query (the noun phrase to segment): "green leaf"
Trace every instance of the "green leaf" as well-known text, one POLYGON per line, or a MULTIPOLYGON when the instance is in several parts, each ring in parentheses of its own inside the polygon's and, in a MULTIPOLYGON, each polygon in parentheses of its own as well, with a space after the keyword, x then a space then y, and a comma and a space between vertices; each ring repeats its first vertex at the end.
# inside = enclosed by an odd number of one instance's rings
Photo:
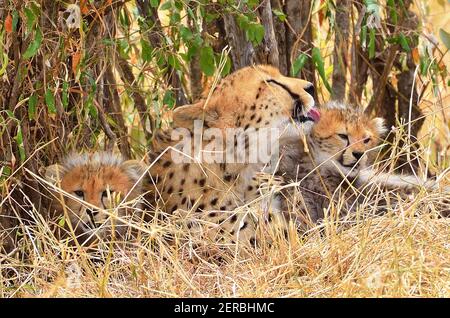
POLYGON ((69 100, 69 83, 65 81, 62 86, 62 102, 64 109, 66 109, 68 108, 69 100))
POLYGON ((176 70, 181 71, 181 65, 179 61, 179 60, 176 55, 172 54, 168 56, 168 61, 169 65, 173 67, 176 70))
POLYGON ((247 16, 243 15, 239 15, 237 18, 237 20, 239 28, 245 31, 248 27, 249 22, 249 18, 247 16))
POLYGON ((180 11, 184 10, 183 9, 183 1, 175 0, 174 3, 176 9, 180 11))
POLYGON ((315 66, 319 73, 319 74, 323 81, 325 86, 330 93, 332 92, 331 86, 330 85, 327 80, 325 73, 324 64, 320 51, 316 46, 312 50, 312 59, 315 66))
POLYGON ((26 158, 25 157, 25 151, 23 143, 23 136, 21 127, 19 124, 17 131, 17 133, 15 139, 19 149, 19 155, 22 163, 23 162, 24 162, 26 158))
POLYGON ((363 25, 361 29, 360 39, 361 45, 362 48, 366 48, 367 42, 367 29, 368 29, 366 25, 363 25))
POLYGON ((206 23, 209 23, 215 20, 221 16, 219 14, 207 13, 206 12, 205 19, 206 23))
POLYGON ((12 16, 12 26, 13 32, 16 32, 17 31, 17 27, 19 16, 18 12, 17 11, 13 11, 12 16))
POLYGON ((27 20, 27 29, 30 33, 32 31, 36 17, 34 13, 31 9, 27 8, 24 9, 24 10, 27 20))
POLYGON ((286 14, 282 11, 277 9, 272 9, 273 14, 282 22, 285 22, 287 18, 286 14))
POLYGON ((128 15, 126 11, 125 10, 121 10, 120 12, 119 10, 119 20, 122 26, 124 26, 125 29, 128 29, 130 25, 130 20, 128 15))
POLYGON ((175 106, 176 100, 174 94, 171 90, 167 90, 163 98, 163 104, 166 105, 171 109, 175 106))
POLYGON ((420 58, 420 72, 422 76, 425 76, 427 74, 429 66, 430 66, 430 60, 428 56, 424 56, 420 58))
POLYGON ((9 110, 5 110, 6 113, 10 119, 16 120, 14 113, 8 109, 9 110))
POLYGON ((378 0, 365 0, 366 9, 367 13, 373 13, 378 14, 380 6, 378 2, 378 0))
POLYGON ((187 61, 191 61, 192 57, 197 55, 199 51, 199 47, 196 45, 192 45, 194 46, 189 47, 187 53, 185 55, 184 59, 187 61))
POLYGON ((45 101, 50 114, 56 114, 57 112, 55 105, 55 99, 53 93, 50 88, 48 88, 45 93, 45 101))
POLYGON ((142 55, 142 60, 146 62, 150 62, 152 58, 152 54, 153 52, 152 47, 151 47, 149 42, 143 39, 141 39, 142 55))
POLYGON ((3 31, 0 31, 0 77, 5 73, 8 65, 8 61, 9 61, 7 52, 3 50, 3 39, 5 32, 5 30, 1 30, 3 31))
POLYGON ((191 30, 187 27, 182 25, 181 27, 180 25, 180 30, 179 30, 181 38, 186 42, 190 41, 193 37, 193 34, 191 30))
POLYGON ((5 73, 8 63, 8 57, 6 53, 5 55, 0 46, 0 76, 2 76, 4 72, 5 73))
POLYGON ((402 34, 400 34, 398 38, 399 42, 399 43, 404 51, 408 52, 412 51, 411 50, 406 37, 402 34))
POLYGON ((446 47, 446 48, 450 50, 450 34, 445 31, 446 30, 441 29, 440 28, 439 33, 441 40, 446 47))
POLYGON ((193 41, 193 45, 198 47, 202 46, 202 45, 204 41, 200 34, 195 34, 193 41))
POLYGON ((298 72, 299 73, 306 63, 308 59, 308 57, 306 54, 302 53, 296 58, 296 59, 292 65, 291 72, 291 76, 297 76, 298 72))
POLYGON ((170 16, 170 22, 172 25, 176 25, 180 23, 181 21, 181 15, 177 12, 172 12, 172 14, 170 16))
POLYGON ((30 120, 34 120, 35 118, 37 101, 37 97, 34 93, 33 95, 31 95, 28 101, 28 116, 30 120))
POLYGON ((129 43, 130 42, 125 39, 122 39, 118 41, 119 52, 120 56, 124 58, 124 59, 128 59, 129 58, 128 54, 129 55, 130 48, 129 43))
POLYGON ((63 215, 58 222, 58 224, 60 227, 64 227, 65 225, 65 218, 63 215))
POLYGON ((389 8, 390 15, 391 19, 391 21, 393 24, 397 24, 398 22, 398 17, 397 12, 395 6, 395 1, 393 0, 387 0, 387 5, 389 8))
POLYGON ((253 45, 257 45, 261 43, 264 37, 265 31, 264 27, 261 24, 257 23, 250 23, 247 28, 246 32, 246 36, 248 40, 252 42, 253 45))
POLYGON ((258 4, 259 6, 260 0, 248 0, 243 2, 247 2, 248 7, 251 9, 255 8, 258 4))
POLYGON ((6 166, 2 166, 1 170, 0 170, 1 172, 0 177, 2 178, 6 178, 10 176, 12 171, 11 168, 12 167, 6 166))
POLYGON ((231 60, 229 56, 226 56, 226 59, 225 64, 222 70, 221 75, 223 77, 227 75, 231 72, 231 67, 232 65, 231 60))
POLYGON ((23 55, 23 59, 28 59, 34 56, 37 52, 42 42, 42 33, 40 29, 38 28, 37 27, 36 32, 34 39, 29 45, 27 49, 23 55))
POLYGON ((395 44, 399 43, 399 41, 398 36, 394 37, 388 37, 387 36, 386 41, 391 44, 395 44))
POLYGON ((150 3, 151 7, 156 8, 159 6, 159 2, 161 1, 157 0, 150 0, 150 3))
POLYGON ((214 52, 213 50, 210 46, 206 46, 201 48, 200 53, 200 67, 203 73, 208 76, 214 76, 215 66, 214 52))
POLYGON ((172 8, 172 1, 168 1, 164 2, 160 7, 159 10, 164 11, 172 8))
POLYGON ((98 118, 98 111, 93 102, 93 98, 89 98, 87 101, 86 105, 88 109, 90 116, 96 119, 98 118))
POLYGON ((375 29, 371 28, 373 29, 370 29, 369 38, 369 43, 368 47, 369 51, 369 59, 373 59, 375 56, 375 29))

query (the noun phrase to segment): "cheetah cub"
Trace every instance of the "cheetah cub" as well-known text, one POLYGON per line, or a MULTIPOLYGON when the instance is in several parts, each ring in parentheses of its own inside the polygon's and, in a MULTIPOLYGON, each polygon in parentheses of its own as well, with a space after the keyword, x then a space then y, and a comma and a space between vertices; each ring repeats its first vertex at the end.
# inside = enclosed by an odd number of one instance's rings
POLYGON ((53 198, 50 209, 56 216, 64 217, 67 231, 73 230, 80 244, 90 244, 98 239, 108 239, 112 237, 123 237, 126 233, 128 228, 126 223, 134 217, 141 218, 142 214, 141 196, 143 192, 142 176, 145 172, 145 167, 140 162, 133 160, 126 161, 112 153, 102 152, 96 152, 89 154, 72 154, 65 158, 62 163, 49 166, 45 169, 45 179, 53 185, 51 192, 53 198))
POLYGON ((306 140, 306 145, 302 143, 284 147, 278 171, 278 175, 282 176, 286 182, 295 182, 295 187, 286 187, 282 192, 284 196, 282 207, 283 211, 303 211, 294 216, 304 225, 311 225, 324 218, 324 214, 329 208, 331 202, 336 203, 341 215, 351 211, 355 211, 357 204, 364 199, 363 190, 371 185, 387 189, 395 189, 401 193, 407 193, 422 185, 430 189, 436 188, 436 184, 430 180, 422 182, 412 175, 398 175, 377 172, 371 165, 370 154, 378 147, 386 131, 383 118, 369 118, 364 112, 362 108, 353 107, 340 102, 333 101, 321 107, 321 119, 313 128, 311 133, 306 140))

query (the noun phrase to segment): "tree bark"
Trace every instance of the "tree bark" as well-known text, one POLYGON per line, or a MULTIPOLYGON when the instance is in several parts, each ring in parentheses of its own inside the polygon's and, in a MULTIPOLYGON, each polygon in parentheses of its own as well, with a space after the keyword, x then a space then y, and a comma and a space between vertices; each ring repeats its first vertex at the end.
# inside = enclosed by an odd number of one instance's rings
POLYGON ((260 63, 272 65, 278 68, 280 64, 279 60, 279 56, 278 45, 275 35, 272 12, 270 0, 264 0, 261 4, 258 10, 262 25, 264 26, 265 31, 264 38, 261 44, 255 48, 256 54, 256 60, 260 63))
POLYGON ((351 58, 350 72, 351 76, 350 81, 349 94, 348 98, 351 104, 361 105, 362 94, 369 75, 368 69, 370 64, 367 52, 364 51, 361 46, 361 39, 358 40, 357 37, 360 33, 361 29, 362 20, 365 13, 365 7, 361 1, 354 1, 354 9, 350 8, 352 24, 352 35, 351 58), (355 11, 358 12, 358 17, 354 15, 355 11), (357 17, 357 21, 355 21, 357 17))
MULTIPOLYGON (((287 31, 285 23, 281 21, 277 18, 274 18, 273 21, 275 37, 277 42, 278 52, 279 56, 278 57, 279 62, 278 66, 281 73, 287 75, 291 75, 288 67, 288 60, 289 54, 287 53, 286 34, 287 31)), ((283 11, 283 6, 280 2, 280 0, 271 0, 271 7, 275 10, 283 11)))
MULTIPOLYGON (((312 30, 310 21, 311 5, 312 5, 311 0, 305 0, 301 1, 293 0, 285 0, 285 12, 287 16, 286 29, 286 57, 288 70, 291 70, 293 60, 302 53, 310 53, 313 46, 312 39, 312 30)), ((307 62, 297 77, 310 81, 315 85, 316 84, 314 67, 312 62, 307 62)))
POLYGON ((131 68, 127 61, 119 56, 117 56, 118 62, 119 72, 121 76, 122 81, 126 84, 126 86, 130 91, 129 93, 139 113, 140 121, 145 135, 147 140, 150 140, 152 135, 154 132, 154 124, 152 119, 149 113, 143 96, 139 92, 134 89, 135 78, 131 68), (149 121, 149 128, 148 130, 147 123, 147 118, 149 121))
POLYGON ((349 17, 351 8, 351 4, 349 0, 338 0, 336 3, 335 32, 335 36, 333 58, 332 92, 333 90, 332 99, 344 100, 346 96, 346 76, 348 63, 347 60, 349 36, 349 17))
POLYGON ((239 27, 236 20, 235 16, 232 14, 224 14, 224 26, 226 35, 226 39, 229 44, 231 48, 231 52, 230 52, 233 64, 232 69, 234 71, 253 64, 254 62, 254 49, 251 43, 246 39, 245 34, 239 27))

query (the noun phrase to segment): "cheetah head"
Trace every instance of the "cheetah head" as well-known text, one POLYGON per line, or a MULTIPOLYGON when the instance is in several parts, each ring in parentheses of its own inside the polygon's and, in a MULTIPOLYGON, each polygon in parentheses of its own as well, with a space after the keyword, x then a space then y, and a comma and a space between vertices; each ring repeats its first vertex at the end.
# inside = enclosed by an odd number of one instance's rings
POLYGON ((356 171, 365 168, 369 165, 368 154, 372 150, 379 144, 386 132, 386 130, 383 118, 369 118, 361 108, 348 105, 338 102, 330 102, 321 107, 321 118, 317 124, 313 127, 310 138, 318 164, 326 161, 332 163, 334 167, 338 166, 341 171, 356 171))
POLYGON ((89 242, 93 238, 105 238, 114 232, 120 234, 125 233, 125 225, 115 217, 124 218, 129 217, 134 208, 139 207, 139 201, 142 190, 141 175, 146 172, 142 164, 135 160, 124 161, 119 157, 109 153, 98 152, 91 154, 75 154, 67 157, 62 165, 56 164, 47 167, 45 171, 45 178, 62 190, 54 194, 54 203, 56 212, 61 215, 67 215, 71 225, 78 237, 78 242, 89 242))
POLYGON ((283 76, 276 68, 265 65, 243 68, 223 79, 210 94, 197 103, 180 107, 174 111, 174 127, 192 127, 194 120, 202 120, 207 127, 224 128, 242 128, 246 130, 251 129, 274 128, 280 130, 280 140, 290 140, 304 135, 308 135, 314 123, 319 120, 320 114, 314 107, 315 103, 313 98, 314 88, 310 82, 295 78, 283 76))

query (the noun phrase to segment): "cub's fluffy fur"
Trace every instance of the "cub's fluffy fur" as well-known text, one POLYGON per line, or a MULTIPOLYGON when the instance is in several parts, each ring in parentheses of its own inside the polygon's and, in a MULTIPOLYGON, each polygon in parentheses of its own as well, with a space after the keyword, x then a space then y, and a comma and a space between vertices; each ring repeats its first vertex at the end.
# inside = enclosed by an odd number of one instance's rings
MULTIPOLYGON (((351 106, 338 102, 331 102, 321 107, 321 119, 313 128, 311 134, 306 139, 306 146, 302 143, 287 146, 283 150, 283 155, 278 172, 288 183, 294 182, 295 187, 287 187, 284 192, 283 210, 294 211, 301 224, 314 224, 322 218, 332 202, 337 203, 336 210, 342 215, 355 210, 359 202, 364 199, 363 190, 371 184, 387 189, 394 189, 402 195, 407 195, 420 184, 429 188, 435 188, 436 184, 432 181, 422 182, 412 175, 400 175, 380 173, 371 168, 370 152, 379 145, 386 131, 383 118, 369 118, 361 108, 351 106)), ((378 202, 377 208, 380 213, 387 202, 378 202)))
POLYGON ((55 186, 52 191, 54 199, 50 209, 58 215, 67 217, 68 229, 72 228, 77 235, 79 242, 90 242, 95 238, 102 239, 125 234, 127 228, 124 224, 134 216, 142 217, 141 198, 143 190, 142 176, 145 172, 145 166, 134 160, 125 161, 121 157, 105 152, 96 152, 89 154, 72 154, 65 158, 61 164, 57 164, 47 167, 45 171, 45 178, 55 186))

